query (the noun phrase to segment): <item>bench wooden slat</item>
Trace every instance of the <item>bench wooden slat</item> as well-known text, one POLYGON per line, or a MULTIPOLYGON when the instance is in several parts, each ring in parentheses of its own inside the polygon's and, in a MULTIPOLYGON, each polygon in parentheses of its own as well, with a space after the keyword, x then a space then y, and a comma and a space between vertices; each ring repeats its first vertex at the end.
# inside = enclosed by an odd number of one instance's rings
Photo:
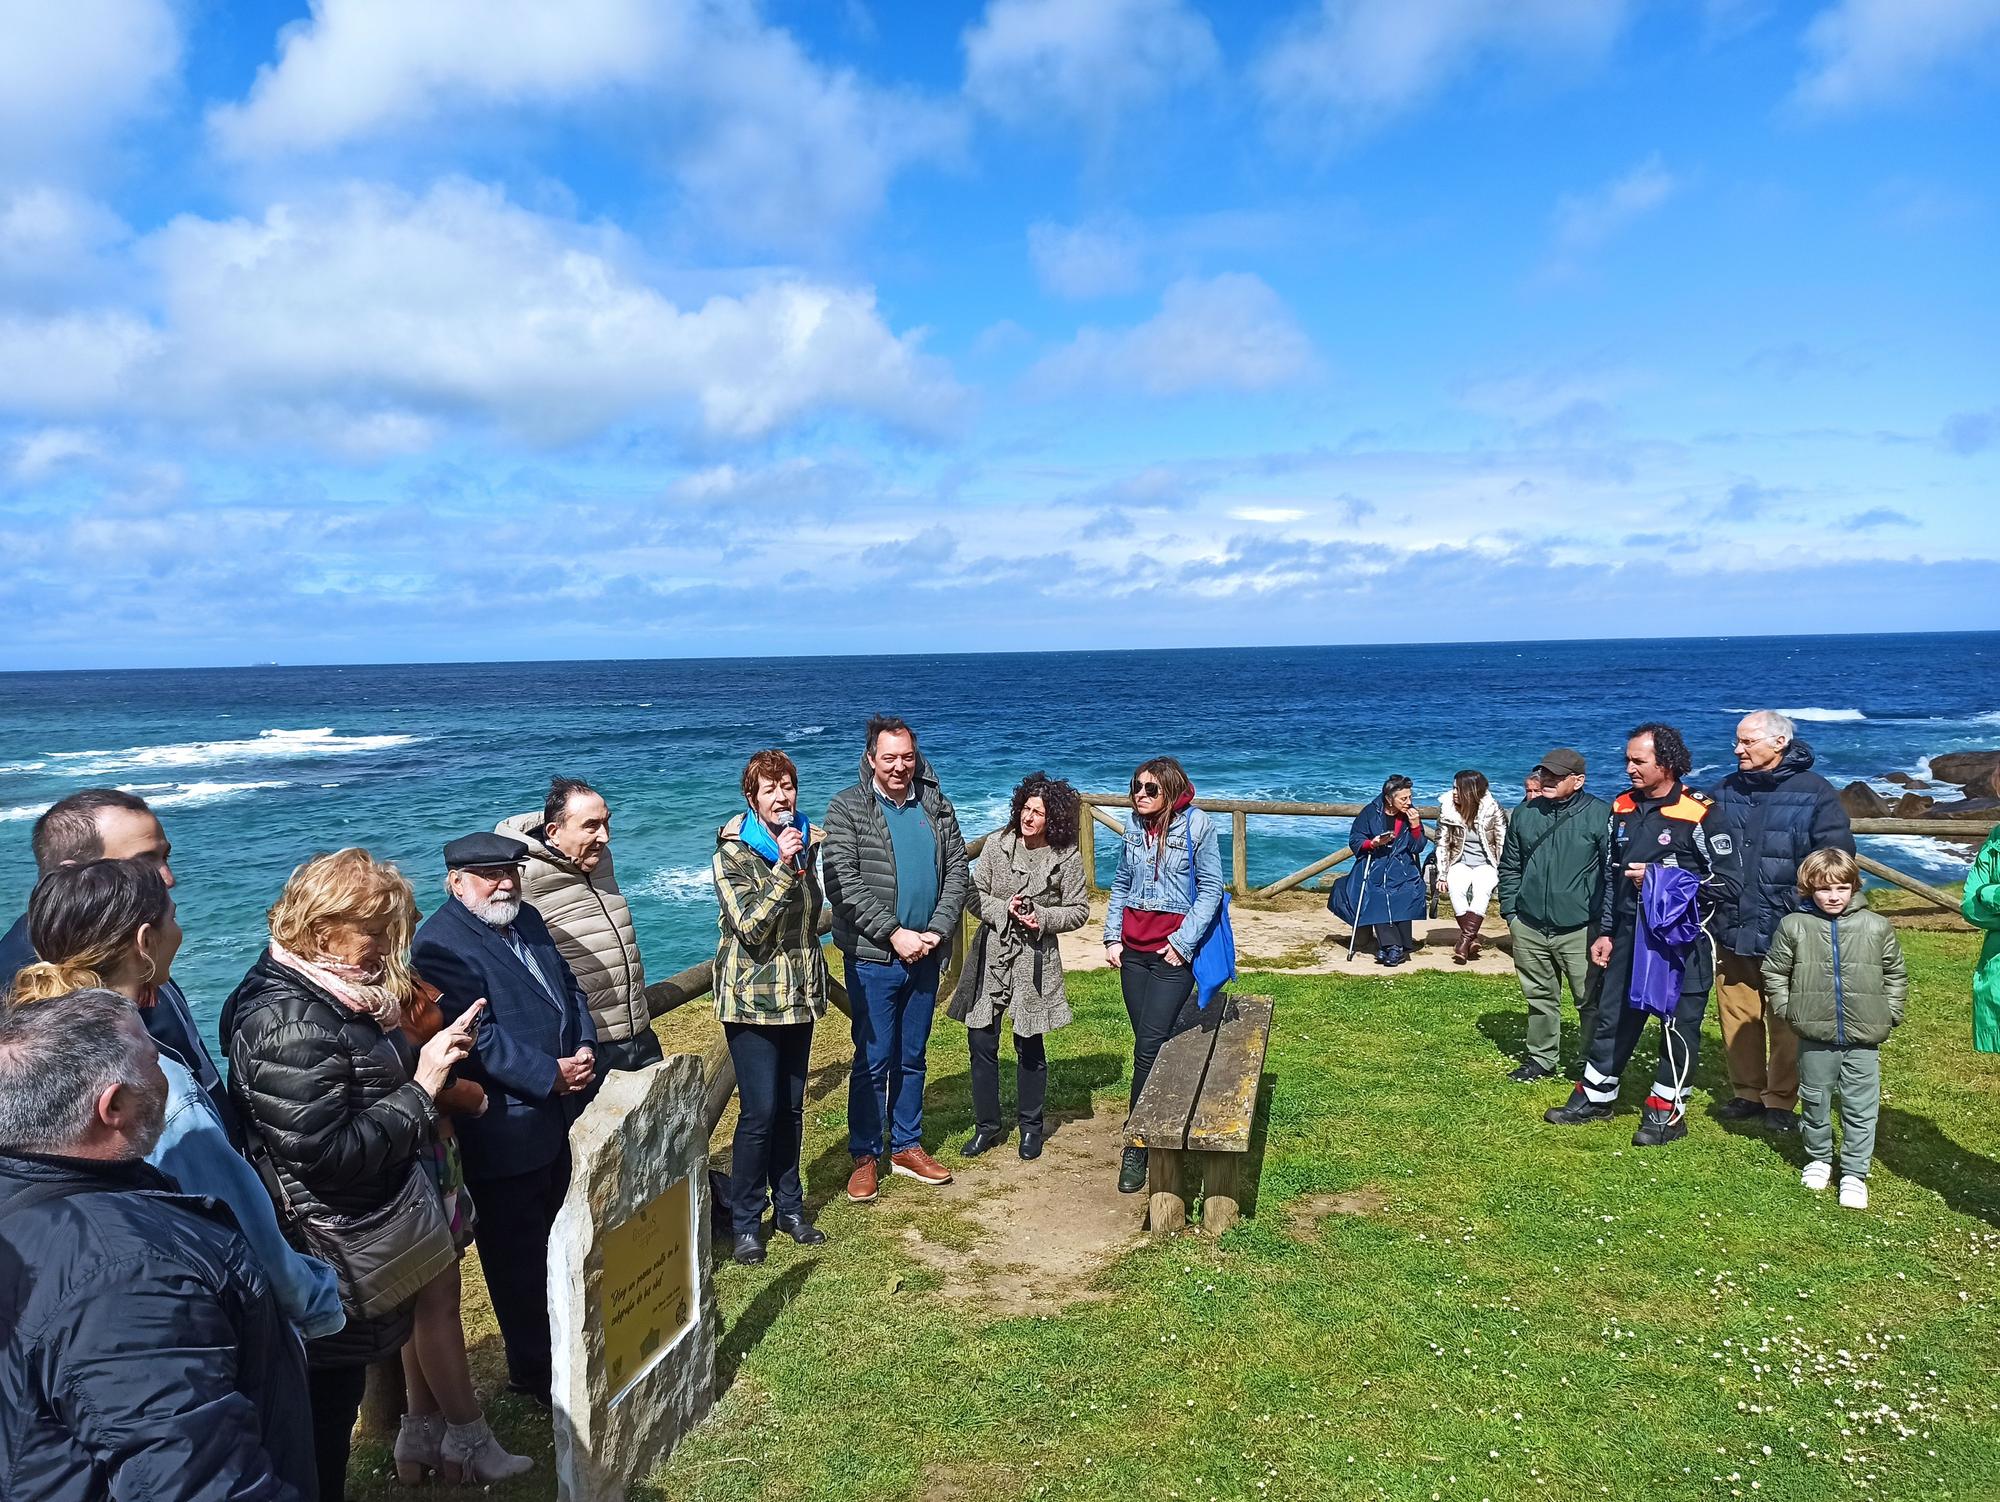
POLYGON ((1219 1035, 1215 1028, 1191 1027, 1170 1037, 1160 1050, 1139 1101, 1134 1107, 1127 1122, 1127 1139, 1130 1145, 1174 1149, 1184 1148, 1188 1121, 1193 1116, 1207 1071, 1209 1058, 1219 1035))
POLYGON ((1222 1022, 1199 1095, 1186 1124, 1185 1147, 1199 1151, 1244 1152, 1249 1148, 1256 1103, 1272 1020, 1273 1002, 1265 997, 1233 998, 1233 1013, 1222 1022))

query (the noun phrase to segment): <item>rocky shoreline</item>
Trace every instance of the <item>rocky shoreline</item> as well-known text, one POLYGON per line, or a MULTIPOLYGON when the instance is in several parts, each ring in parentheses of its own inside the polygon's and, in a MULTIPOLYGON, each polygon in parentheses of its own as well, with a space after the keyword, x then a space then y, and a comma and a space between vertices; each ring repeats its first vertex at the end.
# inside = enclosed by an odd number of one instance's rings
POLYGON ((1841 803, 1851 818, 1889 818, 1945 821, 1975 819, 1989 823, 2000 817, 2000 751, 1946 752, 1928 760, 1930 780, 1892 771, 1879 780, 1903 788, 1901 796, 1891 800, 1866 781, 1853 781, 1840 792, 1841 803), (1942 786, 1955 789, 1958 797, 1941 799, 1931 795, 1931 790, 1942 786))

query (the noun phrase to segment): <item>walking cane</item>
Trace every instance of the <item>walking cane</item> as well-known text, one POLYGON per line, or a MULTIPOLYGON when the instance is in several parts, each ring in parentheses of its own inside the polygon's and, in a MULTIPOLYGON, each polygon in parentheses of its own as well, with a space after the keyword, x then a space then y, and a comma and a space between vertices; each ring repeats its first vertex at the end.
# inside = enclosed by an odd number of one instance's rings
POLYGON ((1365 896, 1365 884, 1368 871, 1372 863, 1373 849, 1369 848, 1365 853, 1354 905, 1354 915, 1350 921, 1351 925, 1350 942, 1347 958, 1350 963, 1354 957, 1360 924, 1359 917, 1362 902, 1365 896))

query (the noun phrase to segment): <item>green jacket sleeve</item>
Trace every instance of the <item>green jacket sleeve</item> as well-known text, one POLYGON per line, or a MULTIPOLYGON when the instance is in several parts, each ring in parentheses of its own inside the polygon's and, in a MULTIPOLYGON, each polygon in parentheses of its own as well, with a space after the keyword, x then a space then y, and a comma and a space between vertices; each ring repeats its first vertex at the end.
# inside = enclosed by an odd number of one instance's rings
POLYGON ((1904 957, 1893 927, 1885 919, 1884 951, 1882 957, 1882 964, 1885 981, 1885 992, 1890 1008, 1891 1026, 1900 1026, 1904 1018, 1908 989, 1908 979, 1904 957))
POLYGON ((1961 908, 1963 916, 1976 926, 1993 931, 2000 931, 2000 830, 1996 830, 1981 849, 1966 879, 1961 908))
POLYGON ((1515 810, 1514 821, 1515 829, 1510 829, 1508 838, 1503 842, 1497 862, 1497 887, 1499 911, 1503 921, 1511 921, 1515 915, 1522 872, 1520 840, 1514 837, 1524 805, 1515 810))
POLYGON ((970 880, 964 842, 954 809, 949 800, 941 799, 941 812, 934 822, 942 863, 939 901, 925 930, 941 935, 948 941, 953 940, 966 905, 970 880))
POLYGON ((756 869, 749 869, 750 863, 733 861, 726 850, 718 849, 712 861, 712 872, 723 920, 747 947, 760 948, 767 944, 781 925, 800 878, 789 864, 765 865, 761 858, 751 857, 756 869))
POLYGON ((1789 918, 1781 922, 1772 939, 1762 965, 1765 998, 1774 1016, 1789 1021, 1789 984, 1795 948, 1794 928, 1789 918))
POLYGON ((828 808, 822 855, 828 898, 845 916, 854 929, 886 947, 899 925, 894 912, 868 884, 860 865, 861 819, 844 795, 837 795, 828 808))

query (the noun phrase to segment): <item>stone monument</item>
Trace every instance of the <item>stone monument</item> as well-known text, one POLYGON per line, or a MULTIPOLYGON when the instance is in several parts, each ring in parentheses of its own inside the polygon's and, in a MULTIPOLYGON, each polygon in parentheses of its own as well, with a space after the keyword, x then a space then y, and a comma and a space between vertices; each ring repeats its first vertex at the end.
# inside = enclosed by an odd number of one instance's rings
POLYGON ((553 1398, 558 1495, 562 1502, 623 1502, 629 1485, 644 1478, 707 1413, 713 1398, 718 1315, 709 1264, 706 1091, 702 1058, 682 1053, 644 1071, 612 1073, 572 1131, 573 1176, 551 1237, 549 1279, 554 1360, 553 1398))

